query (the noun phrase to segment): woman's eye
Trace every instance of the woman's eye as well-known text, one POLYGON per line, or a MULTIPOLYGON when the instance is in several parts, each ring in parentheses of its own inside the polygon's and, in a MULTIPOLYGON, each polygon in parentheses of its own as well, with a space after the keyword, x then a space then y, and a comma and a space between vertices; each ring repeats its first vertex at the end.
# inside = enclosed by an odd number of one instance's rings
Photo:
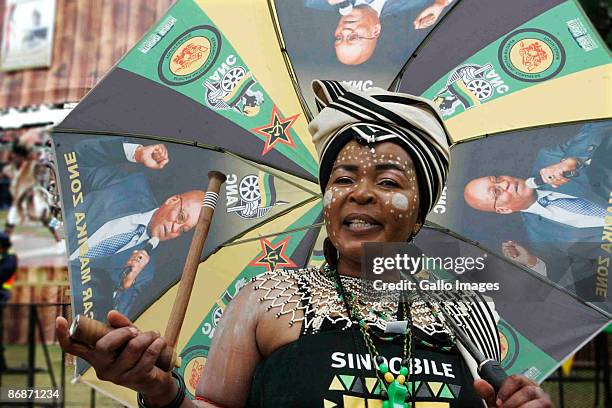
POLYGON ((389 179, 383 179, 385 180, 381 180, 379 184, 381 185, 393 187, 398 187, 399 185, 398 183, 393 180, 389 179))
POLYGON ((352 183, 352 179, 348 177, 340 177, 336 179, 335 183, 340 184, 348 184, 352 183))

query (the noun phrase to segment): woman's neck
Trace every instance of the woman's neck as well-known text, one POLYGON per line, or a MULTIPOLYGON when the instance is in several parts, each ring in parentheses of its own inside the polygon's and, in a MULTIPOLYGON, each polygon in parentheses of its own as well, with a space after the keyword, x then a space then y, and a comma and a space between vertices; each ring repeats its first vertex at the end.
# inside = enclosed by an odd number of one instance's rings
POLYGON ((355 261, 351 259, 344 257, 340 256, 338 262, 337 267, 337 271, 339 275, 348 276, 357 278, 361 277, 361 261, 355 261))

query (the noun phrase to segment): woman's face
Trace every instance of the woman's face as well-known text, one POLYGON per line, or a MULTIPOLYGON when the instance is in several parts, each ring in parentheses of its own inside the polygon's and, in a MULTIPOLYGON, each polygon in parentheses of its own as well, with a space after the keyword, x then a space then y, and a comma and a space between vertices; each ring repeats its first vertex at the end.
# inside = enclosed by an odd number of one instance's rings
POLYGON ((339 152, 323 197, 324 213, 328 235, 342 257, 347 257, 359 262, 361 258, 361 244, 365 242, 405 242, 413 232, 418 230, 417 221, 419 206, 419 196, 415 168, 407 152, 393 142, 376 143, 374 153, 370 147, 360 145, 355 141, 351 141, 339 152))

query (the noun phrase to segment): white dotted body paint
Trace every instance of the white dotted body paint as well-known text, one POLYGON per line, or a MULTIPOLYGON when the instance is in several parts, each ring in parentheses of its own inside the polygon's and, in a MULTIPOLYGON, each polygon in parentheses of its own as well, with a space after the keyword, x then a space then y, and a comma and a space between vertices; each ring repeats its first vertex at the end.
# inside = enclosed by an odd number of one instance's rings
POLYGON ((400 193, 394 193, 392 197, 392 198, 391 202, 394 207, 402 211, 404 211, 408 209, 408 198, 404 195, 400 193))
POLYGON ((323 203, 324 207, 329 207, 332 201, 333 195, 333 194, 331 190, 327 190, 323 198, 323 203))

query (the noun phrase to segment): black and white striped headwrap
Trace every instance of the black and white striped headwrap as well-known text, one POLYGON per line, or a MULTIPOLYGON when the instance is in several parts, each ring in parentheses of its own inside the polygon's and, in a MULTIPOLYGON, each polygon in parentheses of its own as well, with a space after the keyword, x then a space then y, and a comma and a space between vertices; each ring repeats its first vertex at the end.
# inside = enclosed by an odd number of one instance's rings
POLYGON ((432 103, 425 99, 407 94, 395 93, 376 88, 372 88, 362 92, 348 87, 336 81, 323 81, 315 80, 312 84, 319 113, 308 126, 320 161, 319 179, 321 190, 325 189, 336 157, 342 148, 353 139, 370 144, 386 141, 398 144, 408 152, 415 166, 419 183, 421 207, 421 214, 424 218, 435 205, 440 196, 448 174, 450 156, 449 149, 450 137, 439 113, 432 103))

